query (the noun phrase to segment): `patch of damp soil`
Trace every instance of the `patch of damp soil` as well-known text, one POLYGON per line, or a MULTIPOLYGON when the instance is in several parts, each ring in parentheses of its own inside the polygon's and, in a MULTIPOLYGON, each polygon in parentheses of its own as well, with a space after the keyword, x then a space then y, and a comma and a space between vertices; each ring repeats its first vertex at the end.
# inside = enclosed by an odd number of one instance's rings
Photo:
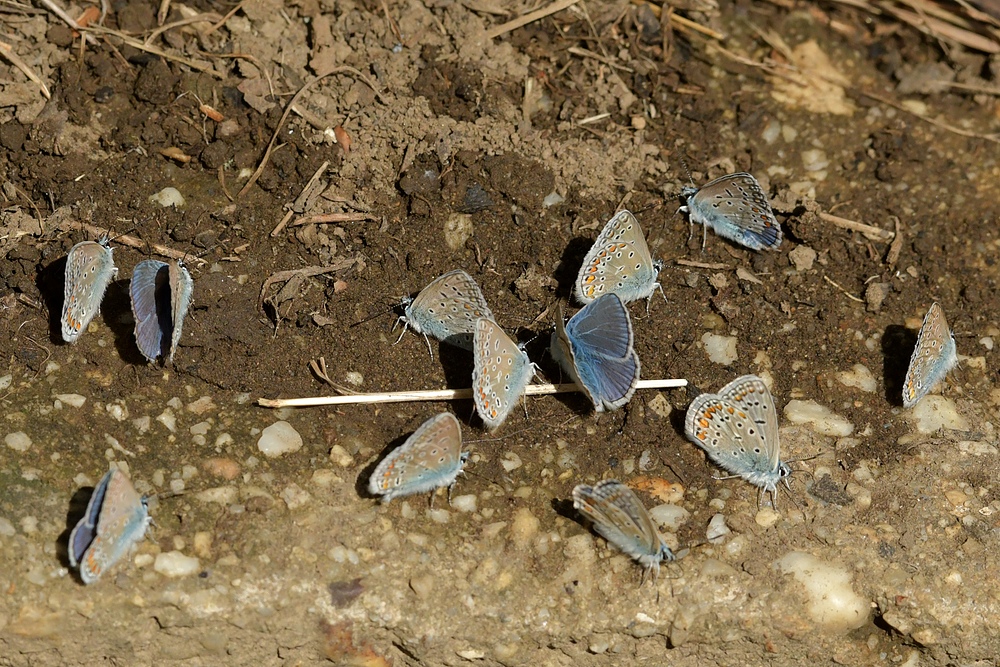
MULTIPOLYGON (((852 83, 968 129, 995 123, 996 99, 950 92, 898 94, 897 81, 922 91, 921 67, 937 62, 936 76, 992 72, 989 60, 970 51, 946 62, 934 43, 905 28, 878 38, 862 13, 810 5, 810 12, 726 2, 719 12, 685 14, 725 33, 727 51, 759 63, 772 49, 745 27, 750 19, 825 78, 806 79, 803 93, 660 22, 650 5, 587 3, 488 41, 483 31, 503 20, 488 3, 247 4, 211 34, 180 23, 155 40, 168 59, 112 37, 88 47, 48 14, 30 13, 12 29, 36 54, 26 59, 54 91, 51 102, 6 61, 0 98, 0 249, 0 432, 0 654, 9 665, 92 664, 109 656, 137 665, 172 660, 217 664, 605 664, 748 665, 815 661, 943 664, 992 660, 1000 646, 990 623, 1000 609, 997 569, 996 408, 992 349, 998 336, 996 144, 946 131, 851 89, 852 83), (687 389, 638 392, 623 410, 596 416, 578 393, 527 399, 494 434, 483 429, 470 401, 267 410, 256 399, 332 393, 308 365, 321 357, 333 383, 366 392, 468 387, 472 354, 393 328, 403 300, 446 271, 462 267, 477 280, 499 324, 525 346, 546 382, 563 379, 546 349, 560 304, 565 309, 579 265, 606 221, 622 206, 634 211, 657 259, 664 296, 630 306, 643 379, 686 378, 687 389), (771 382, 779 409, 782 455, 796 471, 776 510, 758 506, 757 488, 721 475, 683 435, 689 400, 750 372, 771 382), (84 586, 69 569, 65 544, 95 485, 111 463, 127 471, 156 521, 143 541, 96 584, 84 586), (432 415, 448 409, 460 418, 469 459, 448 503, 444 492, 376 503, 366 490, 373 465, 432 415), (681 188, 736 171, 752 171, 769 195, 786 237, 778 252, 751 252, 694 227, 677 210, 681 188), (629 483, 659 518, 664 539, 680 558, 643 583, 639 566, 581 523, 570 502, 573 486, 610 477, 629 483), (195 277, 193 301, 173 364, 146 364, 134 344, 128 277, 159 248, 173 249, 195 277), (63 344, 59 330, 66 253, 96 229, 110 230, 117 272, 95 321, 75 345, 63 344), (933 399, 903 410, 899 393, 920 320, 933 300, 946 311, 962 359, 933 399), (265 428, 286 421, 287 450, 272 458, 258 447, 265 428), (901 241, 837 227, 827 213, 901 234, 901 241), (862 601, 848 621, 831 621, 832 600, 862 601), (167 186, 179 190, 185 204, 163 208, 149 198, 167 186), (283 121, 290 97, 320 72, 346 65, 309 88, 283 121), (256 183, 240 195, 276 132, 276 140, 256 183), (833 592, 819 604, 811 595, 817 581, 833 592)), ((109 13, 107 26, 137 34, 157 28, 154 5, 130 5, 109 13)), ((168 23, 195 10, 174 5, 168 23)))

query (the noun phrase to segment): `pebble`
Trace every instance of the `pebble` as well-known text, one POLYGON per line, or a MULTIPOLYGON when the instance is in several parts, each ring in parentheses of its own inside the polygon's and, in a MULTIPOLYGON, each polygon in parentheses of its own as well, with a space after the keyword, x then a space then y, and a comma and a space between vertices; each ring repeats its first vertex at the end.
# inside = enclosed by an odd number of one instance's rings
POLYGON ((785 416, 791 423, 808 425, 814 431, 820 434, 835 437, 846 437, 854 431, 854 425, 842 416, 836 414, 828 408, 812 400, 801 400, 793 399, 786 404, 784 411, 785 416))
POLYGON ((13 377, 12 374, 7 374, 0 377, 0 391, 5 390, 11 386, 13 377))
POLYGON ((945 397, 937 395, 929 395, 920 400, 910 411, 910 416, 918 433, 927 434, 934 433, 942 429, 947 429, 967 432, 970 428, 966 419, 958 412, 957 405, 951 400, 945 397))
POLYGON ((205 531, 199 531, 195 533, 193 543, 194 552, 199 558, 210 559, 212 554, 211 549, 213 541, 212 533, 205 531))
POLYGON ((435 577, 430 574, 411 576, 409 583, 411 590, 421 599, 428 599, 434 591, 435 583, 435 577))
POLYGON ((780 519, 780 514, 774 509, 770 507, 762 507, 756 514, 754 520, 760 527, 769 528, 775 525, 780 519))
POLYGON ((240 473, 240 466, 236 461, 226 458, 210 458, 203 462, 202 467, 209 475, 222 478, 228 480, 234 480, 240 473))
POLYGON ((731 531, 726 524, 724 515, 720 514, 715 514, 709 522, 706 532, 706 539, 711 543, 716 544, 720 544, 731 531))
POLYGON ((659 505, 649 510, 650 517, 661 527, 671 532, 677 532, 683 524, 689 520, 691 514, 686 509, 677 505, 668 503, 659 505))
POLYGON ((850 371, 844 371, 836 373, 836 379, 845 386, 859 389, 868 393, 872 393, 876 391, 877 387, 877 382, 873 374, 867 367, 862 364, 855 364, 850 371))
POLYGON ((330 451, 329 457, 330 461, 343 468, 351 467, 353 464, 353 458, 343 446, 339 445, 334 445, 330 451))
POLYGON ((287 421, 279 421, 263 429, 257 444, 258 450, 269 458, 275 458, 299 450, 304 442, 298 432, 287 421))
POLYGON ((170 551, 157 554, 153 567, 156 572, 168 577, 176 578, 195 575, 200 571, 200 562, 198 558, 186 555, 178 551, 170 551))
POLYGON ((310 494, 293 482, 285 487, 281 493, 281 497, 286 504, 289 510, 294 511, 304 506, 310 502, 312 498, 310 494))
POLYGON ((55 395, 55 398, 65 405, 75 408, 80 408, 86 403, 86 397, 79 394, 71 393, 59 394, 55 395))
POLYGON ((7 434, 4 440, 6 445, 10 448, 16 451, 23 452, 27 451, 32 445, 31 439, 23 432, 20 431, 7 434))
POLYGON ((458 511, 466 513, 471 513, 476 511, 477 507, 477 496, 474 494, 467 494, 454 497, 451 504, 458 511))
POLYGON ((672 411, 672 407, 666 397, 662 393, 658 393, 647 403, 647 407, 655 414, 661 418, 665 419, 669 417, 672 411))
POLYGON ((176 208, 184 206, 185 200, 177 188, 167 187, 149 197, 148 200, 152 203, 158 204, 162 207, 168 207, 172 206, 176 208))
POLYGON ((719 335, 710 333, 706 333, 700 338, 703 344, 710 361, 721 365, 728 366, 732 364, 738 360, 737 345, 737 337, 719 335))
POLYGON ((790 251, 788 255, 790 261, 794 266, 797 271, 807 271, 811 269, 817 257, 816 250, 804 245, 799 245, 790 251))
POLYGON ((162 413, 155 418, 160 423, 172 433, 176 431, 176 418, 171 408, 168 407, 164 409, 162 413))
POLYGON ((508 451, 501 462, 501 464, 505 471, 510 472, 516 469, 522 465, 522 461, 518 455, 512 451, 508 451))
POLYGON ((212 411, 216 410, 216 406, 213 400, 210 396, 203 396, 198 399, 188 404, 185 409, 190 412, 196 415, 200 415, 212 411))
POLYGON ((860 627, 867 623, 870 609, 869 601, 856 594, 851 585, 852 576, 849 571, 805 552, 790 552, 777 561, 775 566, 780 572, 793 575, 795 579, 805 590, 807 601, 805 608, 808 617, 817 624, 832 632, 846 632, 860 627))
POLYGON ((515 545, 520 548, 526 547, 536 535, 540 527, 540 522, 538 518, 534 516, 528 508, 520 508, 514 514, 510 528, 511 538, 515 545))
POLYGON ((446 524, 450 521, 450 512, 445 509, 428 509, 427 514, 428 518, 437 523, 446 524))
POLYGON ((4 517, 0 517, 0 536, 5 537, 13 537, 16 533, 16 529, 13 524, 10 520, 4 517))
POLYGON ((466 240, 472 235, 473 229, 473 222, 471 214, 459 213, 451 213, 446 220, 444 226, 444 233, 445 241, 449 248, 453 250, 458 250, 464 247, 466 240))
POLYGON ((230 486, 217 487, 205 489, 197 493, 194 497, 198 500, 205 503, 217 503, 221 505, 228 505, 234 503, 238 497, 238 491, 236 487, 230 486))

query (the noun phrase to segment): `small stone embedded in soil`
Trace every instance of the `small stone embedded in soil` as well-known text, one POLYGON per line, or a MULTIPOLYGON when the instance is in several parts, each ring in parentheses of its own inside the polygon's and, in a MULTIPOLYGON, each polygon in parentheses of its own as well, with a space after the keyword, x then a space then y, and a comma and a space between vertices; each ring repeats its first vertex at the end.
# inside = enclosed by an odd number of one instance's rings
POLYGON ((55 395, 55 398, 65 405, 75 408, 80 408, 86 403, 86 397, 79 394, 71 393, 59 394, 55 395))
MULTIPOLYGON (((804 552, 791 552, 775 563, 775 568, 785 574, 791 574, 805 590, 807 602, 805 606, 805 610, 809 618, 818 625, 831 632, 846 632, 863 626, 868 620, 870 606, 868 601, 860 596, 852 589, 852 573, 841 567, 804 552)), ((790 599, 789 604, 795 605, 790 599)))
POLYGON ((172 433, 176 431, 176 418, 171 408, 168 407, 164 409, 162 413, 155 418, 160 423, 172 433))
POLYGON ((808 425, 812 430, 822 435, 837 437, 844 437, 850 435, 854 429, 854 425, 842 416, 836 414, 828 408, 812 400, 793 400, 787 403, 784 409, 784 415, 791 423, 808 425))
POLYGON ((330 451, 329 457, 330 461, 343 468, 347 468, 352 466, 354 462, 352 457, 342 445, 334 445, 330 451))
POLYGON ((234 503, 238 497, 238 491, 236 487, 232 486, 224 486, 205 489, 195 494, 195 498, 201 502, 210 503, 216 503, 222 505, 228 505, 234 503))
POLYGON ((229 480, 235 479, 240 473, 240 466, 236 461, 226 458, 210 458, 203 462, 202 467, 209 475, 229 480))
POLYGON ((200 569, 200 562, 198 558, 186 555, 178 551, 162 552, 157 555, 153 567, 155 571, 162 575, 173 578, 185 577, 194 575, 198 573, 200 569))
POLYGON ((171 187, 167 187, 147 198, 151 203, 158 204, 162 207, 168 207, 172 206, 178 208, 185 205, 185 200, 178 189, 171 187))
POLYGON ((804 245, 799 245, 791 250, 788 255, 789 259, 797 271, 807 271, 811 269, 817 257, 816 251, 809 247, 804 245))
POLYGON ((6 446, 16 451, 23 452, 27 451, 32 446, 32 441, 26 433, 19 431, 7 434, 4 439, 6 446))
POLYGON ((720 514, 715 514, 711 519, 706 530, 706 538, 710 543, 719 544, 723 542, 726 535, 732 532, 726 524, 724 515, 720 514))
POLYGON ((703 344, 710 361, 721 365, 728 366, 732 364, 738 360, 737 343, 737 337, 719 335, 710 333, 706 333, 700 338, 703 344))
POLYGON ((8 519, 4 517, 0 517, 0 537, 13 537, 16 533, 16 529, 12 522, 8 519))
POLYGON ((943 396, 935 395, 928 395, 921 399, 909 412, 909 417, 918 432, 924 434, 934 433, 942 429, 947 429, 961 431, 969 431, 969 426, 967 421, 958 411, 957 405, 951 400, 943 396))
POLYGON ((294 511, 304 506, 310 502, 312 498, 310 494, 293 482, 285 487, 281 493, 281 499, 285 502, 288 509, 294 511))
POLYGON ((672 411, 672 407, 666 397, 661 393, 657 393, 652 399, 647 402, 647 407, 655 414, 661 418, 665 419, 669 417, 672 411))
POLYGON ((475 512, 477 508, 477 496, 474 494, 465 494, 453 498, 451 505, 460 512, 469 513, 475 512))
POLYGON ((516 547, 522 548, 526 547, 536 535, 540 527, 540 522, 538 518, 534 516, 528 508, 519 508, 514 514, 510 529, 511 538, 516 547))
POLYGON ((855 364, 850 371, 842 371, 837 373, 835 377, 839 382, 845 386, 859 389, 865 392, 872 393, 876 391, 877 387, 877 382, 873 374, 867 367, 862 364, 855 364))
POLYGON ((690 517, 690 512, 684 508, 674 504, 661 504, 650 509, 649 513, 654 522, 666 530, 676 533, 684 523, 686 523, 690 517))
POLYGON ((755 515, 754 519, 757 524, 758 525, 764 528, 769 528, 775 525, 780 519, 780 515, 776 510, 771 507, 762 507, 755 515))
POLYGON ((452 213, 445 222, 444 227, 445 244, 452 250, 458 250, 464 247, 466 240, 472 235, 473 229, 472 215, 461 213, 452 213))
POLYGON ((269 458, 276 458, 288 453, 298 451, 303 445, 302 439, 298 432, 286 421, 279 421, 263 429, 257 444, 258 450, 269 458))
POLYGON ((422 575, 416 575, 410 578, 409 584, 411 589, 420 599, 428 599, 433 593, 436 580, 434 576, 430 574, 424 574, 422 575))

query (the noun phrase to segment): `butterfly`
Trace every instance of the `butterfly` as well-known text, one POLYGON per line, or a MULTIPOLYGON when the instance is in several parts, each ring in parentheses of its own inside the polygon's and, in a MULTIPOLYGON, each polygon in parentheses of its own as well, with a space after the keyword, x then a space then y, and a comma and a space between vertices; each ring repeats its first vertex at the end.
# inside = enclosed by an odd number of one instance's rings
POLYGON ((923 321, 909 364, 904 383, 902 396, 904 407, 908 408, 912 407, 931 391, 937 383, 944 379, 957 362, 956 342, 940 306, 935 302, 929 308, 923 321))
POLYGON ((427 420, 400 446, 388 454, 375 468, 369 479, 368 491, 373 495, 381 496, 384 503, 388 503, 392 498, 430 491, 440 487, 451 487, 454 483, 468 457, 468 453, 462 453, 462 439, 459 421, 450 413, 441 413, 427 420))
POLYGON ((614 215, 607 224, 584 259, 575 284, 575 295, 580 303, 587 304, 605 293, 615 293, 626 303, 643 298, 650 299, 656 289, 662 289, 656 279, 663 265, 661 261, 652 258, 638 221, 630 211, 623 210, 614 215))
POLYGON ((596 532, 647 568, 644 573, 653 570, 654 578, 658 576, 660 563, 664 560, 673 561, 675 556, 663 541, 643 504, 629 487, 616 480, 609 479, 598 482, 595 486, 579 485, 574 488, 572 495, 575 508, 591 521, 596 532))
POLYGON ((102 299, 108 285, 117 273, 108 239, 104 237, 99 242, 85 241, 74 245, 67 256, 64 283, 64 299, 61 320, 61 331, 64 341, 71 343, 75 342, 85 330, 99 310, 102 299))
POLYGON ((772 494, 772 504, 775 499, 778 483, 783 482, 788 489, 787 477, 792 473, 790 467, 780 459, 777 412, 773 397, 761 378, 747 374, 725 385, 717 394, 706 393, 696 397, 687 410, 685 422, 685 432, 688 438, 706 452, 711 460, 730 473, 732 477, 740 477, 761 488, 760 499, 767 493, 772 494))
POLYGON ((474 367, 472 378, 474 403, 479 416, 491 431, 501 425, 514 405, 519 401, 526 387, 536 372, 536 367, 521 348, 492 320, 481 318, 476 322, 474 337, 474 367))
POLYGON ((428 336, 468 350, 472 350, 472 341, 476 321, 480 318, 494 319, 492 314, 478 285, 465 271, 458 269, 442 275, 431 282, 405 307, 405 315, 397 320, 405 324, 400 340, 410 326, 416 332, 424 335, 429 350, 433 356, 428 336))
POLYGON ((135 340, 140 351, 151 363, 162 354, 172 360, 181 336, 183 321, 192 299, 193 281, 188 271, 180 262, 174 261, 167 263, 154 260, 146 260, 139 263, 134 269, 130 284, 131 305, 135 320, 135 340))
POLYGON ((608 293, 589 303, 564 324, 561 311, 556 321, 556 330, 552 336, 550 350, 553 357, 592 401, 597 412, 619 409, 632 397, 639 379, 640 365, 638 356, 633 347, 633 330, 629 314, 620 297, 614 293, 608 293))
POLYGON ((138 542, 143 539, 150 521, 146 500, 138 494, 124 473, 115 468, 105 474, 94 490, 84 515, 73 529, 69 537, 68 554, 70 566, 78 568, 80 579, 86 584, 92 583, 110 568, 138 542))
POLYGON ((721 236, 754 250, 777 250, 782 240, 781 229, 773 213, 768 198, 755 178, 749 173, 742 172, 724 176, 710 182, 700 188, 686 187, 682 189, 681 197, 686 203, 678 210, 689 213, 690 224, 698 223, 703 225, 703 251, 707 240, 707 231, 709 227, 721 236))

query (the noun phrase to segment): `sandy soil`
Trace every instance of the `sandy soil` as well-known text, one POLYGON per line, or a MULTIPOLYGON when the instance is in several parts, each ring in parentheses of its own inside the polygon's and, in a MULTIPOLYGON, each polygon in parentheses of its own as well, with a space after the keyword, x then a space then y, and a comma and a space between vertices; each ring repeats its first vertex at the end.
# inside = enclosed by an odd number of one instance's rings
POLYGON ((934 82, 995 86, 996 59, 956 48, 944 59, 939 42, 865 14, 823 5, 693 4, 679 14, 725 35, 720 43, 668 23, 651 5, 587 1, 492 39, 486 31, 535 7, 479 1, 292 3, 252 0, 210 35, 201 33, 231 7, 173 5, 166 23, 217 11, 150 40, 168 59, 136 47, 157 25, 155 2, 114 5, 105 25, 138 37, 100 36, 82 52, 71 30, 43 11, 16 11, 5 29, 20 55, 52 90, 52 100, 5 61, 0 84, 0 281, 0 403, 5 441, 0 460, 0 665, 163 664, 541 665, 990 664, 1000 652, 998 562, 996 392, 998 163, 996 98, 934 82), (658 259, 665 298, 631 305, 643 378, 687 378, 688 389, 639 392, 623 410, 595 417, 581 395, 535 398, 489 435, 467 401, 268 411, 256 399, 330 393, 308 365, 322 356, 330 380, 362 392, 469 387, 470 354, 392 330, 400 301, 446 271, 462 267, 478 281, 498 322, 523 343, 547 380, 561 377, 546 350, 557 309, 567 303, 579 264, 606 220, 621 206, 635 212, 658 259), (754 486, 725 479, 682 434, 688 401, 746 372, 767 377, 779 402, 783 456, 794 460, 793 494, 760 511, 754 486), (65 540, 110 463, 127 468, 140 493, 187 492, 151 503, 155 524, 134 554, 94 585, 84 587, 68 569, 65 540), (363 492, 375 461, 443 409, 459 416, 471 457, 451 505, 419 496, 381 506, 363 492), (683 557, 640 586, 641 569, 582 524, 569 503, 572 486, 608 477, 630 483, 649 508, 667 503, 683 509, 663 537, 683 557), (681 187, 742 169, 754 173, 769 193, 786 238, 778 252, 753 253, 709 233, 706 251, 678 209, 681 187), (127 277, 158 246, 185 256, 195 282, 193 303, 173 365, 147 365, 134 344, 127 277), (63 344, 58 330, 66 252, 95 228, 137 239, 139 248, 112 241, 118 273, 93 324, 76 345, 63 344), (933 300, 947 312, 963 359, 934 399, 904 411, 899 392, 920 319, 933 300), (832 620, 786 567, 795 554, 810 554, 817 577, 857 596, 866 612, 848 623, 832 620), (301 436, 301 448, 271 459, 257 449, 262 430, 284 420, 301 436), (185 205, 164 208, 149 198, 168 186, 181 191, 185 205), (705 352, 714 335, 732 340, 725 365, 705 352), (705 530, 718 514, 730 531, 708 544, 705 530), (828 215, 869 224, 868 234, 837 227, 828 215), (347 221, 297 225, 305 216, 349 214, 347 221), (820 421, 797 423, 811 409, 809 400, 830 412, 820 421), (275 136, 274 146, 256 182, 240 194, 275 136))

